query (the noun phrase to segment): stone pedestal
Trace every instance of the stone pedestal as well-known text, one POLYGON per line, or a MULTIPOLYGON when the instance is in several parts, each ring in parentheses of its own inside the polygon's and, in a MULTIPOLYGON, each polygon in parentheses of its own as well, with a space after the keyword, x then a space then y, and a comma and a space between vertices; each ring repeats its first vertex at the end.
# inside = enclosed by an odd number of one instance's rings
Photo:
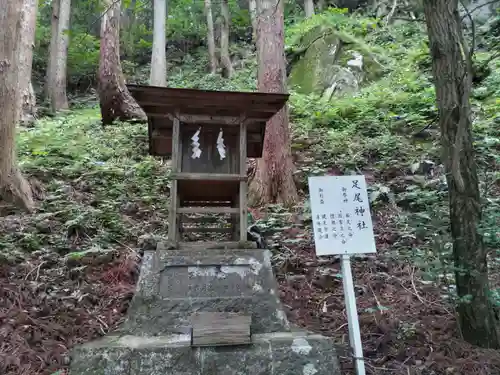
POLYGON ((231 375, 235 374, 248 375, 330 375, 341 374, 332 340, 320 335, 291 331, 277 294, 277 287, 272 271, 269 250, 171 250, 145 253, 136 293, 133 299, 125 322, 119 330, 101 339, 76 348, 72 354, 71 375, 117 375, 121 374, 142 375, 231 375), (252 315, 252 344, 247 346, 195 348, 191 347, 190 317, 193 312, 238 312, 252 315))

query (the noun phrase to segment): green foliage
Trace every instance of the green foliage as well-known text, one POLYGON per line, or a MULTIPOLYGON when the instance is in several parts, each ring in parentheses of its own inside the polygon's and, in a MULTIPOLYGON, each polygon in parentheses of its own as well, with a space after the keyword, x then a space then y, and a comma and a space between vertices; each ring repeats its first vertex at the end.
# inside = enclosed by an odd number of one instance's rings
POLYGON ((67 64, 69 85, 73 86, 82 86, 86 89, 97 81, 97 68, 99 65, 99 57, 100 41, 95 37, 89 34, 79 34, 72 37, 68 49, 68 59, 67 64))
MULTIPOLYGON (((243 91, 255 91, 257 86, 256 75, 257 65, 254 54, 249 54, 250 59, 244 61, 244 66, 240 69, 236 70, 234 75, 230 80, 221 78, 221 75, 213 75, 207 74, 208 58, 206 51, 204 50, 191 54, 185 55, 182 61, 182 65, 171 70, 169 78, 169 86, 174 87, 183 87, 212 90, 243 91)), ((233 56, 241 58, 244 51, 251 47, 243 44, 237 50, 233 51, 233 56)), ((147 70, 142 77, 143 83, 146 78, 147 70)))
POLYGON ((3 230, 0 245, 5 254, 17 254, 19 250, 31 252, 49 247, 60 253, 80 252, 96 247, 104 249, 122 243, 136 242, 138 237, 145 233, 165 232, 168 213, 167 200, 169 188, 168 170, 161 162, 147 155, 147 131, 143 126, 120 124, 102 129, 97 109, 89 109, 63 117, 41 120, 35 128, 22 130, 17 139, 20 165, 27 174, 35 176, 45 184, 46 195, 37 214, 23 217, 25 230, 3 230), (153 213, 158 222, 154 228, 145 228, 144 216, 153 213))
POLYGON ((287 28, 286 33, 286 45, 290 47, 303 45, 307 45, 312 40, 304 40, 311 35, 312 30, 314 35, 323 33, 324 34, 330 33, 334 30, 338 32, 342 31, 346 38, 350 36, 357 37, 364 37, 371 32, 377 27, 377 20, 373 19, 355 17, 347 15, 347 9, 330 8, 324 12, 320 13, 296 23, 287 28))
POLYGON ((204 14, 203 16, 204 3, 200 1, 179 0, 170 5, 168 20, 167 25, 168 30, 167 34, 168 38, 175 39, 186 39, 197 38, 202 39, 206 34, 206 22, 204 22, 204 14))

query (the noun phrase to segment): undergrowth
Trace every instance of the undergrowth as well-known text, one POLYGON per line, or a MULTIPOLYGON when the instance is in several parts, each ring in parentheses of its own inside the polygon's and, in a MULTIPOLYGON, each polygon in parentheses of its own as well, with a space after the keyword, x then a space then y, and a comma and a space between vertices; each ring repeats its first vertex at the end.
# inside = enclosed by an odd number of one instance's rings
POLYGON ((147 155, 147 131, 141 126, 120 123, 108 128, 102 128, 97 109, 86 109, 53 119, 41 119, 35 128, 21 130, 18 139, 19 162, 25 173, 41 181, 46 191, 36 213, 31 216, 11 216, 2 220, 3 234, 0 241, 1 252, 3 257, 21 256, 23 252, 44 251, 55 251, 62 255, 94 248, 106 249, 121 244, 136 244, 139 237, 145 233, 162 235, 166 230, 168 213, 167 202, 169 187, 168 170, 161 161, 147 155))

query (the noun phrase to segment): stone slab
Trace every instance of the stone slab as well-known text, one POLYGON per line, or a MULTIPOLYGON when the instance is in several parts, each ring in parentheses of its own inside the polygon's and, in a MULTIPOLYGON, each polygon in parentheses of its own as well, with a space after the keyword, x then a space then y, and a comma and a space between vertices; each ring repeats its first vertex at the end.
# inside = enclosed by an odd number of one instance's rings
POLYGON ((161 335, 178 332, 180 328, 189 325, 189 317, 192 313, 204 311, 221 312, 237 312, 252 315, 252 333, 263 333, 283 331, 289 331, 290 327, 277 294, 277 286, 271 266, 271 253, 267 250, 245 249, 213 249, 209 250, 186 250, 148 251, 144 253, 140 276, 135 294, 130 306, 125 324, 120 329, 121 333, 148 335, 161 335))
POLYGON ((251 329, 252 333, 280 332, 290 327, 285 314, 281 309, 277 307, 277 303, 270 299, 261 299, 258 295, 248 297, 223 297, 161 300, 157 299, 143 300, 143 304, 130 306, 125 322, 118 330, 122 333, 137 335, 147 335, 152 336, 183 332, 190 326, 190 315, 197 312, 234 312, 252 316, 251 329))
POLYGON ((253 344, 249 346, 190 348, 190 335, 183 334, 153 337, 126 336, 107 336, 99 340, 82 345, 73 350, 70 371, 70 375, 121 375, 125 374, 142 375, 285 375, 341 375, 333 341, 327 337, 300 332, 284 332, 271 334, 253 335, 252 340, 253 344))

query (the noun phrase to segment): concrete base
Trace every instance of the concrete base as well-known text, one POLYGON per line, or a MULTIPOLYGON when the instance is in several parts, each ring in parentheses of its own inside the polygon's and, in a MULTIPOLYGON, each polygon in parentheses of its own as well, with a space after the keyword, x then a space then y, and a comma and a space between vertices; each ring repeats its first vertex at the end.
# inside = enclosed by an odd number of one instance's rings
POLYGON ((201 311, 222 312, 241 312, 252 316, 252 334, 289 331, 289 325, 277 294, 277 285, 274 277, 270 258, 271 254, 268 250, 219 250, 210 250, 181 250, 148 252, 144 254, 142 267, 137 289, 128 312, 128 317, 119 333, 137 335, 163 335, 171 333, 183 333, 190 325, 189 318, 192 313, 201 311))
POLYGON ((126 374, 137 375, 341 375, 339 365, 333 349, 334 342, 321 335, 308 335, 304 333, 289 332, 285 333, 262 334, 253 336, 253 345, 236 347, 190 348, 190 335, 181 335, 159 336, 152 338, 133 336, 108 336, 100 340, 83 345, 75 350, 70 374, 87 375, 122 375, 126 374))
POLYGON ((290 326, 279 299, 268 250, 195 249, 191 250, 165 250, 149 251, 144 254, 138 285, 125 322, 119 330, 101 339, 76 348, 72 351, 71 375, 166 375, 170 374, 185 375, 331 375, 341 374, 332 340, 320 335, 313 335, 303 332, 291 332, 290 326), (196 348, 191 347, 190 315, 200 311, 215 312, 239 312, 252 316, 252 344, 247 346, 196 348))

